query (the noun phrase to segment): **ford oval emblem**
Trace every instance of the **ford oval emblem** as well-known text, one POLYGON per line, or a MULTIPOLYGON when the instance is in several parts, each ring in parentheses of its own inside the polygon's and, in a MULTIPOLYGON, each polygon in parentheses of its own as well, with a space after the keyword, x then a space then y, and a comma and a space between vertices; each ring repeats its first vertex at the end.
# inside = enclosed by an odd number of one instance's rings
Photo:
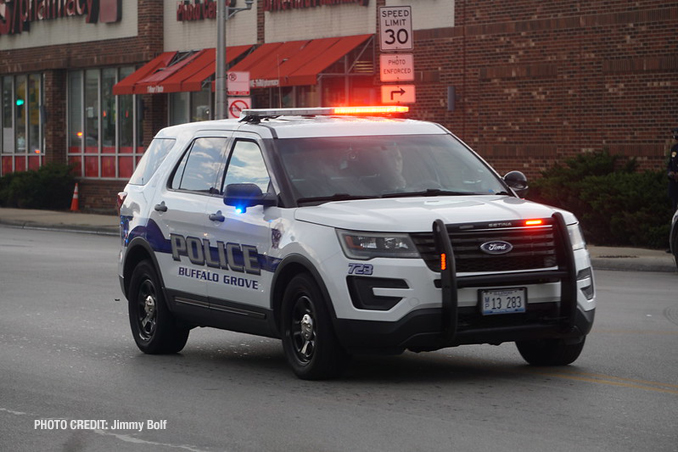
POLYGON ((486 242, 480 245, 480 249, 487 254, 494 255, 498 255, 505 254, 509 252, 513 249, 513 244, 503 241, 498 240, 496 241, 492 241, 486 242))

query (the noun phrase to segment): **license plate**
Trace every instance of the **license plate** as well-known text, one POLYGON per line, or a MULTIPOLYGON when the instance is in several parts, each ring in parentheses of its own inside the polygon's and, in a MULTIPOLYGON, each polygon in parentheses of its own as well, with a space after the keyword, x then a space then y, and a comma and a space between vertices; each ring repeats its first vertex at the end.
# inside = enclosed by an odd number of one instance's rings
POLYGON ((480 297, 481 311, 483 315, 492 315, 503 314, 522 313, 526 312, 527 298, 527 292, 526 288, 512 288, 508 289, 480 290, 480 297))

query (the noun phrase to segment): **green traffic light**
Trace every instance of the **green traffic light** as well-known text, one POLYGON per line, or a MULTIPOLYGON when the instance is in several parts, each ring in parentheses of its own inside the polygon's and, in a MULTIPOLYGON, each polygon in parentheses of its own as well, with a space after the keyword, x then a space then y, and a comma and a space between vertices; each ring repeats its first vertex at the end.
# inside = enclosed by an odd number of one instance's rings
POLYGON ((16 105, 19 106, 23 106, 25 102, 23 99, 17 99, 16 101, 16 105))

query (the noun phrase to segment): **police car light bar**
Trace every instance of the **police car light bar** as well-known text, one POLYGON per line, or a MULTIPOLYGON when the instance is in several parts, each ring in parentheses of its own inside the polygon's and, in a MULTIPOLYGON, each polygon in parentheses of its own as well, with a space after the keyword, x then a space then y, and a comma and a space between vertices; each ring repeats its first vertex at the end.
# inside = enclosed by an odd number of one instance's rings
POLYGON ((410 107, 404 106, 362 106, 360 107, 326 107, 304 108, 285 108, 263 109, 244 109, 241 113, 241 117, 250 118, 277 117, 278 116, 317 116, 340 115, 382 115, 407 113, 410 107))

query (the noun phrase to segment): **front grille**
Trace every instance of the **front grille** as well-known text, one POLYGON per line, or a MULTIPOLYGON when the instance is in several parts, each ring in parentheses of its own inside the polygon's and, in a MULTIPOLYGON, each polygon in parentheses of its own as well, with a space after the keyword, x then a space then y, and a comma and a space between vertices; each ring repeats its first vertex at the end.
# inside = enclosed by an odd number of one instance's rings
MULTIPOLYGON (((457 272, 501 272, 550 268, 557 266, 557 259, 556 242, 554 236, 554 226, 550 220, 545 225, 537 227, 516 227, 492 229, 480 228, 472 228, 468 230, 452 226, 447 226, 448 234, 453 248, 457 272), (484 253, 480 247, 484 243, 498 240, 508 242, 513 246, 512 250, 505 254, 493 255, 484 253)), ((432 232, 430 233, 416 233, 410 234, 420 254, 430 269, 436 272, 440 271, 439 255, 436 249, 432 232)))

